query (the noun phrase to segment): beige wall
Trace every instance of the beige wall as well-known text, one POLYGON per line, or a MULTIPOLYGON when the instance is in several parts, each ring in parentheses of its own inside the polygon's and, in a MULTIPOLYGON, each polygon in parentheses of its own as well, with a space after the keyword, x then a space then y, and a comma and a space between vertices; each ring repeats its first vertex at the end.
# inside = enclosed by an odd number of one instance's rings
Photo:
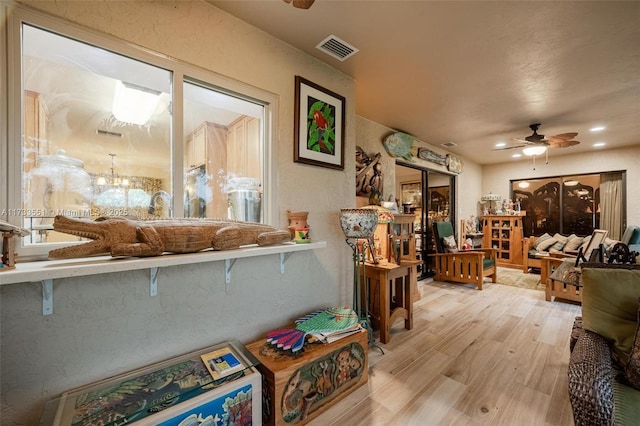
POLYGON ((310 211, 311 238, 327 241, 327 248, 291 254, 281 275, 277 255, 238 260, 233 269, 231 285, 225 286, 223 262, 160 269, 158 296, 149 297, 149 271, 136 271, 54 280, 54 315, 42 316, 41 288, 39 282, 0 286, 2 349, 1 363, 2 391, 2 425, 37 424, 45 402, 69 389, 231 338, 247 343, 305 313, 327 306, 351 303, 352 257, 339 225, 339 208, 354 206, 355 163, 353 157, 356 126, 353 79, 204 2, 196 1, 133 2, 21 1, 29 6, 201 67, 275 94, 279 99, 276 157, 276 204, 279 209, 278 225, 283 229, 287 227, 286 209, 310 211), (340 171, 293 163, 294 77, 299 75, 346 97, 345 169, 340 171))

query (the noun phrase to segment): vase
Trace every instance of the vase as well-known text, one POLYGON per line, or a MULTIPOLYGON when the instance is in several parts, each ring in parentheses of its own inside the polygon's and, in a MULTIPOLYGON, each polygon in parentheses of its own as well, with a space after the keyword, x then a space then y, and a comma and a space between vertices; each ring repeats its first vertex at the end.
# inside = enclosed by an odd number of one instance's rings
POLYGON ((371 238, 374 234, 374 232, 378 223, 378 214, 376 210, 370 209, 341 209, 340 222, 343 232, 347 238, 371 238))
POLYGON ((309 212, 304 211, 298 212, 292 212, 291 210, 287 210, 287 214, 289 222, 288 228, 290 232, 292 240, 296 238, 295 237, 296 229, 308 229, 309 227, 307 220, 309 212))

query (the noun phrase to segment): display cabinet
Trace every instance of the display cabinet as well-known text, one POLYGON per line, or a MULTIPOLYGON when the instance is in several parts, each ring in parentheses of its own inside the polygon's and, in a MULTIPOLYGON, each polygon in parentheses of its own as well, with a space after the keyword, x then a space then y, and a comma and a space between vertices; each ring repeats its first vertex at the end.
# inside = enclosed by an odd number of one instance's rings
POLYGON ((523 259, 522 257, 523 221, 522 223, 523 215, 489 215, 483 216, 483 246, 487 248, 493 248, 497 249, 497 265, 505 267, 522 268, 523 259))
POLYGON ((243 345, 236 341, 228 341, 115 377, 66 392, 59 398, 47 404, 41 424, 56 425, 121 425, 125 424, 158 425, 167 426, 171 425, 214 424, 261 424, 262 412, 262 394, 261 375, 256 368, 258 361, 243 345), (227 373, 223 372, 214 377, 205 364, 205 360, 227 359, 225 354, 232 354, 231 358, 240 365, 227 373))

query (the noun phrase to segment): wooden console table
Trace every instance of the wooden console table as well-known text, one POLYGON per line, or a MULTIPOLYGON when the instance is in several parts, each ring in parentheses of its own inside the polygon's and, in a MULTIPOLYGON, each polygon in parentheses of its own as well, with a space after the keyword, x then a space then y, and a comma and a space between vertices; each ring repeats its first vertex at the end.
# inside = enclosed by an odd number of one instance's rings
MULTIPOLYGON (((380 342, 384 344, 390 340, 390 330, 393 323, 400 318, 404 319, 405 329, 409 330, 413 329, 413 307, 412 288, 417 288, 417 266, 421 261, 403 261, 401 265, 391 263, 374 265, 369 263, 365 264, 361 282, 363 286, 367 286, 369 291, 369 301, 362 301, 368 304, 373 327, 380 329, 380 342)), ((366 294, 363 287, 361 294, 366 294)))

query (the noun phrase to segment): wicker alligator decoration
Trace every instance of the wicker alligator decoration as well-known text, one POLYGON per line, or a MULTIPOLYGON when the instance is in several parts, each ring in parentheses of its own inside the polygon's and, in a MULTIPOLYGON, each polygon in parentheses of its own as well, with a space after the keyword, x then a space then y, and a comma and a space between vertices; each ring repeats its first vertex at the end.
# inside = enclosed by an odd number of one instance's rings
POLYGON ((90 256, 110 253, 114 257, 130 256, 143 257, 160 255, 165 252, 178 253, 192 253, 211 248, 215 250, 226 250, 238 248, 242 245, 256 244, 262 246, 284 243, 291 240, 290 231, 280 230, 274 227, 257 223, 210 219, 133 220, 121 217, 99 218, 95 220, 73 218, 62 216, 56 216, 53 225, 55 231, 92 239, 89 243, 51 250, 48 259, 63 259, 90 256))

